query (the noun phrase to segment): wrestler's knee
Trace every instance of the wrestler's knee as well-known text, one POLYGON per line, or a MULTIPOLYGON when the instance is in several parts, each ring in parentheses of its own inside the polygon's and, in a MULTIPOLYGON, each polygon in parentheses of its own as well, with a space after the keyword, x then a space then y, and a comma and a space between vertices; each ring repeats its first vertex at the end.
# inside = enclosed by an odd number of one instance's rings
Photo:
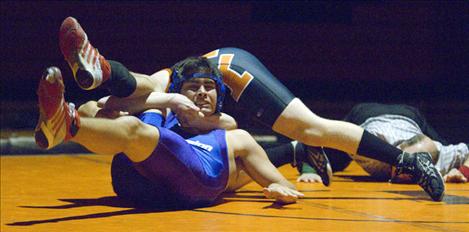
POLYGON ((236 144, 245 148, 246 149, 259 145, 257 143, 250 133, 242 129, 237 129, 233 130, 227 131, 228 138, 236 144))
POLYGON ((141 120, 133 116, 125 116, 114 119, 120 124, 120 128, 122 128, 128 135, 130 140, 131 139, 138 139, 139 136, 140 138, 140 132, 144 129, 145 125, 141 120))
POLYGON ((124 116, 114 119, 121 125, 119 125, 124 131, 122 132, 126 134, 126 139, 124 146, 123 152, 127 154, 132 161, 137 162, 141 161, 147 158, 152 152, 157 145, 159 140, 159 133, 158 129, 154 127, 144 123, 137 118, 133 116, 124 116))

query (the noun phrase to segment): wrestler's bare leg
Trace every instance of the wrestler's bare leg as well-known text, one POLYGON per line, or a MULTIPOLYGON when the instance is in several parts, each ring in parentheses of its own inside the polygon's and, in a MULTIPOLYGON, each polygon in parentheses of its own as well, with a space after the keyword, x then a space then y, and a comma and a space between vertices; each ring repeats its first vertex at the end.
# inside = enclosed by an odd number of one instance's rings
POLYGON ((364 130, 360 127, 351 123, 342 121, 332 120, 322 118, 315 114, 299 99, 295 97, 289 104, 277 119, 272 128, 275 131, 286 136, 312 146, 321 146, 333 148, 344 151, 350 154, 356 154, 362 135, 364 130))

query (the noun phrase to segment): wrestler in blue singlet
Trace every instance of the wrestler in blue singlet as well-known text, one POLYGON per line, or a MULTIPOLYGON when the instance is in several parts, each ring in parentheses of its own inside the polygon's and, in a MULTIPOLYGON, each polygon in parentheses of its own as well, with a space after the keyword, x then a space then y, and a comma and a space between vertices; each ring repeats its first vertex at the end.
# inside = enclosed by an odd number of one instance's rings
MULTIPOLYGON (((294 95, 282 84, 273 75, 254 55, 242 49, 229 47, 215 50, 203 55, 222 73, 223 81, 230 90, 230 93, 234 100, 243 108, 247 109, 266 126, 270 128, 289 103, 294 99, 294 95), (269 101, 269 105, 264 103, 269 101)), ((167 188, 158 188, 163 186, 160 180, 159 185, 153 185, 145 178, 135 171, 130 161, 125 155, 120 154, 116 156, 112 162, 111 171, 114 191, 121 197, 125 199, 130 199, 136 202, 158 202, 158 200, 167 201, 172 199, 163 193, 167 188)), ((168 121, 173 119, 168 118, 164 125, 166 129, 175 126, 168 121)), ((184 134, 176 127, 171 129, 180 135, 184 134)), ((178 175, 179 170, 173 169, 173 175, 178 175)), ((152 119, 145 121, 151 124, 152 119)), ((149 114, 144 117, 151 117, 149 114)))
MULTIPOLYGON (((160 138, 157 146, 151 155, 145 160, 141 162, 133 164, 136 170, 149 181, 155 185, 162 186, 167 190, 164 194, 170 194, 172 198, 177 199, 183 204, 188 205, 193 205, 210 204, 225 190, 228 180, 229 171, 228 162, 228 155, 225 134, 225 130, 214 130, 204 134, 199 134, 195 136, 184 131, 180 128, 176 116, 171 113, 164 119, 162 115, 152 112, 142 113, 140 118, 143 122, 157 127, 160 133, 160 138)), ((126 194, 127 189, 119 189, 116 193, 122 195, 126 194)), ((160 193, 152 193, 159 197, 160 193)), ((119 159, 125 159, 121 157, 119 159)))

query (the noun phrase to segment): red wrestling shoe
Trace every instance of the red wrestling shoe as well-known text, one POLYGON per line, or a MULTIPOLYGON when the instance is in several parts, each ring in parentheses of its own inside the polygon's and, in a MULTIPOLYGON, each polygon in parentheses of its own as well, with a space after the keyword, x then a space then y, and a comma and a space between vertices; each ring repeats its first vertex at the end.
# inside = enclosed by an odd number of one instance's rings
POLYGON ((63 142, 68 140, 75 134, 79 126, 79 118, 77 113, 73 104, 67 104, 64 99, 64 86, 62 76, 60 70, 56 67, 49 67, 42 76, 37 91, 40 115, 39 120, 35 129, 35 139, 36 143, 39 147, 49 149, 63 142))
POLYGON ((59 43, 61 51, 69 65, 71 69, 76 82, 82 89, 89 90, 97 88, 99 86, 110 77, 110 65, 103 56, 99 54, 98 50, 92 46, 88 39, 86 33, 74 17, 68 17, 63 22, 60 28, 59 37, 59 43))

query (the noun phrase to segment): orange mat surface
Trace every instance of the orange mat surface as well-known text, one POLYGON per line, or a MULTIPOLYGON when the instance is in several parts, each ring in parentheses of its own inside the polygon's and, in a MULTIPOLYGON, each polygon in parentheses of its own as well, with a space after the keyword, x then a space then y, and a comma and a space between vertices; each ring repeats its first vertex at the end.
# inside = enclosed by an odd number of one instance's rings
MULTIPOLYGON (((166 211, 154 209, 137 209, 127 206, 114 195, 110 181, 110 156, 92 155, 30 155, 26 156, 1 156, 1 231, 242 231, 452 231, 469 231, 469 184, 448 184, 446 196, 443 202, 433 202, 417 185, 401 184, 391 184, 383 182, 372 182, 361 168, 354 163, 344 172, 336 173, 331 187, 325 187, 320 184, 297 183, 298 189, 307 195, 295 204, 281 206, 263 197, 260 186, 252 182, 235 194, 226 195, 222 203, 211 207, 188 210, 166 211)), ((281 172, 291 181, 295 182, 297 175, 296 170, 287 165, 281 168, 281 172)))

